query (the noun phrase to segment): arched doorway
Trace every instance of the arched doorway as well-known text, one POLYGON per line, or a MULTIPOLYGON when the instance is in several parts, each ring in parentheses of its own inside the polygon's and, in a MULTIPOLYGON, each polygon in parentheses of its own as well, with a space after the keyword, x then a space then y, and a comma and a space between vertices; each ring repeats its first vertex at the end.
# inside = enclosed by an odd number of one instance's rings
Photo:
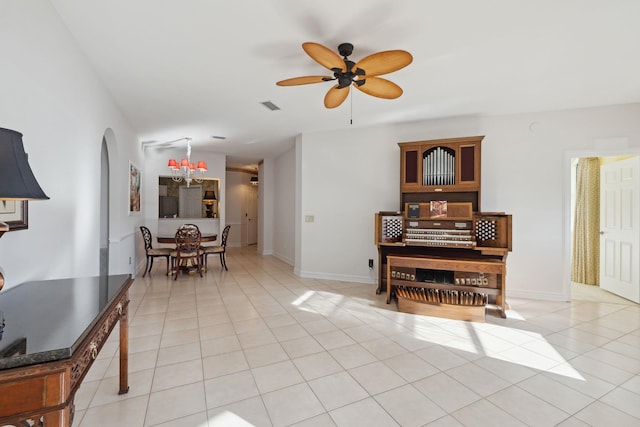
POLYGON ((109 174, 109 159, 107 141, 103 136, 101 147, 101 161, 100 184, 100 242, 99 249, 100 253, 99 257, 100 261, 99 271, 100 277, 105 277, 109 275, 109 174))

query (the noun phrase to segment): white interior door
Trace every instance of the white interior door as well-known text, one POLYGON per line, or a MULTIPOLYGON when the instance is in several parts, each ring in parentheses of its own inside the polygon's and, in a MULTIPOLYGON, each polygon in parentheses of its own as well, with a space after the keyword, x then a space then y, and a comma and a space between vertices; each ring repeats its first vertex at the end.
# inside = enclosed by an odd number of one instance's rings
POLYGON ((179 186, 179 218, 202 218, 202 191, 201 186, 192 186, 187 188, 186 186, 179 186))
POLYGON ((640 304, 640 251, 640 157, 636 156, 631 158, 601 166, 600 201, 600 287, 608 291, 640 304))
POLYGON ((247 220, 247 245, 257 244, 257 226, 258 194, 258 186, 251 185, 247 194, 247 214, 246 212, 247 220))

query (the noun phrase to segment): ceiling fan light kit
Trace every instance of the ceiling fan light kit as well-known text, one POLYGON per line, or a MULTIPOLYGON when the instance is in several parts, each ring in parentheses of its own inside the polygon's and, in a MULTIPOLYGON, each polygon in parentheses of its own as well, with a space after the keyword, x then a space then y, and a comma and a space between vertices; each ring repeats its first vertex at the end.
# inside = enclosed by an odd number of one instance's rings
POLYGON ((278 86, 292 86, 333 81, 338 81, 325 95, 324 104, 326 108, 335 108, 342 104, 349 94, 349 88, 352 86, 369 95, 386 99, 395 99, 402 95, 403 91, 397 84, 378 76, 390 73, 403 68, 410 64, 413 59, 411 54, 402 50, 394 50, 379 52, 368 56, 355 63, 347 58, 353 53, 353 45, 349 43, 343 43, 338 46, 339 55, 330 49, 320 44, 306 41, 302 46, 304 51, 316 62, 333 72, 333 76, 307 76, 291 78, 277 82, 278 86))

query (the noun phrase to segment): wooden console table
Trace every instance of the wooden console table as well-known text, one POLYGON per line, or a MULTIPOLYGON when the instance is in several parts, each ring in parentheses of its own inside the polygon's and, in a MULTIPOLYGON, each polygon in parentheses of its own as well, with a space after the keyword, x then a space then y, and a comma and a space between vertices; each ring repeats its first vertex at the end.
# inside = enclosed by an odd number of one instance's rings
POLYGON ((70 427, 73 420, 75 394, 87 372, 116 324, 120 322, 119 350, 120 362, 119 394, 128 393, 128 291, 133 281, 130 275, 117 275, 105 277, 76 278, 27 282, 0 293, 0 425, 25 425, 51 427, 70 427))

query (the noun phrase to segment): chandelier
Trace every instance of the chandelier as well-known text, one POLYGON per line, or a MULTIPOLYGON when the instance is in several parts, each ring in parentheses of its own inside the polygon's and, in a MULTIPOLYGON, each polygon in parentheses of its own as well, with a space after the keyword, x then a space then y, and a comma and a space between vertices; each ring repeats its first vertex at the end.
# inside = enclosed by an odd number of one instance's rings
POLYGON ((170 168, 173 181, 178 182, 185 181, 188 187, 190 186, 191 182, 202 183, 204 176, 204 174, 207 170, 207 164, 203 161, 199 161, 196 163, 192 163, 190 158, 191 154, 191 138, 182 138, 187 141, 187 153, 186 158, 182 158, 179 163, 174 159, 169 159, 168 166, 170 168))

